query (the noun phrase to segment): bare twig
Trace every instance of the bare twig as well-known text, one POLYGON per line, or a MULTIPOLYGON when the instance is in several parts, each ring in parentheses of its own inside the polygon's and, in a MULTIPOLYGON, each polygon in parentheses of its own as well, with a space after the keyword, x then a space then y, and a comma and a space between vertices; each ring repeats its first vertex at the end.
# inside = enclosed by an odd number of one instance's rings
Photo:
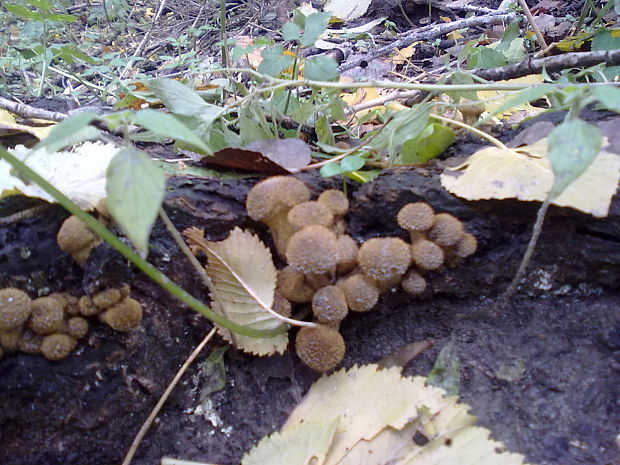
POLYGON ((518 0, 520 5, 522 8, 526 17, 528 20, 537 38, 537 40, 542 50, 549 48, 540 30, 537 25, 533 16, 525 0, 518 0))
POLYGON ((24 118, 35 118, 58 122, 66 119, 69 115, 65 113, 50 111, 33 107, 24 103, 14 102, 6 98, 0 97, 0 108, 7 110, 16 115, 18 115, 24 118))
POLYGON ((135 437, 121 465, 129 465, 139 445, 166 401, 180 380, 183 375, 205 346, 216 333, 216 328, 213 328, 193 351, 178 371, 155 406, 135 437))
POLYGON ((500 11, 477 17, 473 17, 442 24, 428 26, 420 28, 408 34, 385 46, 374 49, 364 55, 353 57, 340 66, 340 72, 354 68, 364 62, 369 62, 379 57, 393 52, 394 48, 399 49, 408 46, 417 41, 426 40, 430 40, 456 30, 464 28, 490 24, 494 22, 511 20, 516 17, 516 13, 507 13, 504 11, 500 11))

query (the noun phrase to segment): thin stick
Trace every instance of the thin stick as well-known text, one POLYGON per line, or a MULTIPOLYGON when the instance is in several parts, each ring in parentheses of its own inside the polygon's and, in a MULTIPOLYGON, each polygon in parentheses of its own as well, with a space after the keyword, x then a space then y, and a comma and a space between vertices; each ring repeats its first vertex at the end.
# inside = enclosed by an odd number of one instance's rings
POLYGON ((542 50, 548 49, 548 45, 545 40, 543 35, 538 27, 532 14, 525 0, 518 0, 520 5, 522 8, 537 38, 537 42, 538 42, 542 50))
POLYGON ((458 126, 487 140, 493 144, 500 149, 510 151, 511 149, 498 139, 470 125, 445 117, 433 114, 428 115, 434 119, 458 126))
POLYGON ((217 329, 214 327, 193 351, 178 371, 175 376, 166 389, 142 426, 133 441, 121 465, 129 465, 136 452, 138 447, 158 414, 166 401, 186 371, 200 353, 204 347, 215 334, 217 329))

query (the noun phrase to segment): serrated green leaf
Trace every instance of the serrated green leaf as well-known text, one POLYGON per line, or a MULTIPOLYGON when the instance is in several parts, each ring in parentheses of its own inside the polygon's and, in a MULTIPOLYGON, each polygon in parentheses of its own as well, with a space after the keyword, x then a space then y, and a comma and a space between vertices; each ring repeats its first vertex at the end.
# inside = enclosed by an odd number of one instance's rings
POLYGON ((601 106, 609 110, 614 111, 620 114, 620 89, 616 87, 610 86, 605 86, 603 87, 594 87, 591 91, 598 101, 601 106))
POLYGON ((582 174, 599 154, 602 144, 602 133, 596 126, 578 119, 563 122, 552 130, 548 137, 549 157, 555 177, 550 194, 552 199, 557 197, 577 178, 582 174))
POLYGON ((74 16, 69 14, 47 14, 45 18, 45 19, 49 21, 64 22, 75 22, 78 18, 74 16))
POLYGON ((99 118, 95 112, 79 113, 64 120, 53 128, 48 136, 34 147, 34 151, 44 148, 51 152, 57 151, 64 147, 71 146, 83 141, 97 139, 100 135, 100 131, 89 123, 99 118))
POLYGON ((148 241, 152 227, 157 217, 165 193, 165 178, 163 173, 151 160, 147 154, 133 147, 126 147, 117 153, 109 164, 106 176, 106 206, 112 216, 123 232, 135 247, 142 257, 146 257, 148 250, 148 241))
POLYGON ((263 59, 258 68, 258 72, 275 77, 279 76, 285 69, 292 66, 294 62, 293 57, 284 54, 284 49, 283 45, 279 44, 272 47, 266 48, 260 53, 263 59))
POLYGON ((346 172, 355 171, 360 169, 364 167, 365 163, 365 159, 357 155, 350 155, 345 157, 341 160, 340 165, 342 171, 346 172))
POLYGON ((131 118, 133 122, 147 129, 156 134, 166 137, 183 141, 200 149, 205 153, 211 153, 209 148, 200 137, 199 137, 180 121, 173 116, 162 112, 150 109, 144 109, 133 114, 131 118))
POLYGON ((485 46, 476 47, 472 53, 468 57, 467 64, 469 69, 482 69, 505 66, 508 64, 504 55, 496 50, 485 46))
POLYGON ((620 36, 613 32, 617 32, 609 29, 602 29, 598 31, 592 39, 591 50, 594 51, 598 51, 615 50, 620 49, 620 36))
POLYGON ((301 36, 300 41, 300 46, 305 47, 312 46, 325 31, 327 23, 331 15, 327 12, 318 12, 310 15, 306 16, 304 24, 304 31, 301 36))
POLYGON ((146 82, 146 84, 161 101, 167 109, 176 114, 187 116, 195 116, 199 117, 205 122, 210 123, 222 114, 222 109, 214 105, 206 103, 196 92, 185 85, 177 81, 169 79, 157 79, 146 82))
POLYGON ((283 39, 289 41, 295 40, 299 40, 301 35, 301 30, 298 25, 294 23, 289 22, 284 24, 282 28, 283 39))
POLYGON ((305 60, 304 75, 307 79, 323 81, 334 81, 339 78, 338 65, 334 59, 325 55, 319 55, 315 57, 305 60))
POLYGON ((42 13, 32 11, 22 6, 18 5, 10 5, 4 4, 5 8, 11 13, 21 18, 27 19, 31 19, 37 21, 41 21, 45 20, 45 15, 42 13))
POLYGON ((323 115, 316 119, 315 126, 315 130, 318 139, 320 143, 332 146, 335 145, 335 138, 328 119, 323 115))

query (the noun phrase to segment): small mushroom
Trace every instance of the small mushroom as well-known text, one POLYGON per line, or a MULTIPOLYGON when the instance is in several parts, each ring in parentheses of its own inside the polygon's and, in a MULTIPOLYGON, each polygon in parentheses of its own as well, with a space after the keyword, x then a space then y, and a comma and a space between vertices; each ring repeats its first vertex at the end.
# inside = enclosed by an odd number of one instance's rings
POLYGON ((319 203, 330 209, 334 217, 334 223, 333 230, 338 236, 346 232, 347 224, 343 216, 347 213, 349 206, 349 202, 345 194, 341 191, 334 189, 329 189, 322 192, 319 196, 317 200, 319 203))
POLYGON ((334 369, 343 359, 345 352, 345 341, 336 329, 323 325, 319 325, 316 327, 304 327, 299 330, 296 337, 296 352, 303 363, 313 370, 320 372, 325 372, 334 369))
POLYGON ((44 337, 41 343, 40 349, 41 353, 47 360, 56 361, 66 358, 74 349, 77 343, 75 339, 66 334, 55 333, 44 337))
POLYGON ((315 319, 320 323, 330 326, 336 326, 346 317, 348 310, 345 294, 343 290, 334 285, 321 288, 314 295, 312 301, 312 308, 315 319))
POLYGON ((71 216, 63 222, 57 236, 57 242, 61 250, 70 254, 77 263, 81 266, 85 264, 89 254, 92 249, 102 241, 76 216, 71 216))
POLYGON ((424 277, 414 269, 412 267, 405 275, 401 283, 402 288, 408 293, 415 296, 422 294, 426 288, 427 283, 424 277))
POLYGON ((101 313, 102 309, 96 306, 93 302, 92 298, 86 295, 79 298, 78 302, 80 313, 83 316, 89 317, 92 316, 97 315, 101 313))
POLYGON ((334 274, 338 260, 338 248, 336 235, 324 226, 316 225, 311 225, 295 233, 290 240, 286 252, 286 258, 290 267, 303 273, 308 276, 313 275, 334 274))
POLYGON ((302 272, 296 270, 289 266, 288 266, 278 271, 276 286, 277 291, 285 298, 291 302, 296 303, 307 303, 311 301, 315 290, 307 283, 305 276, 302 272))
POLYGON ((444 252, 442 248, 435 243, 428 240, 417 240, 411 246, 411 252, 414 263, 422 270, 435 270, 441 267, 444 262, 444 252))
POLYGON ((288 213, 287 218, 289 223, 296 232, 310 225, 316 224, 331 228, 334 220, 334 216, 328 208, 316 201, 306 201, 292 207, 288 213))
POLYGON ((0 330, 8 330, 20 328, 28 319, 31 313, 31 307, 32 303, 30 298, 27 294, 20 290, 15 288, 5 288, 0 290, 0 330))
POLYGON ((301 181, 293 177, 285 176, 273 176, 258 183, 249 191, 246 202, 246 208, 249 216, 253 219, 264 223, 268 225, 278 252, 282 258, 285 254, 288 242, 295 231, 288 221, 287 216, 290 209, 297 204, 310 200, 310 193, 306 185, 301 181))
POLYGON ((119 303, 107 309, 106 311, 99 315, 99 319, 116 331, 127 332, 138 326, 142 318, 142 308, 139 302, 131 298, 127 298, 119 303))
POLYGON ((16 352, 19 347, 19 341, 21 337, 22 333, 21 327, 20 329, 0 330, 0 347, 3 348, 5 353, 9 353, 16 352))
POLYGON ((51 334, 56 332, 63 326, 64 312, 64 307, 57 298, 48 296, 35 299, 32 302, 32 312, 28 324, 29 329, 38 334, 43 335, 51 334))
POLYGON ((274 293, 273 310, 277 313, 283 316, 288 317, 292 316, 292 307, 290 301, 283 297, 281 293, 276 290, 274 293))
POLYGON ((338 251, 338 257, 337 270, 338 274, 343 275, 355 269, 357 265, 357 257, 359 248, 357 242, 349 235, 344 234, 339 236, 337 241, 338 251))
POLYGON ((435 215, 431 206, 424 202, 417 202, 407 204, 401 208, 397 215, 397 222, 402 228, 410 232, 412 242, 422 238, 423 234, 432 227, 435 219, 435 215))
POLYGON ((92 296, 92 301, 95 306, 102 310, 104 310, 116 304, 121 301, 122 295, 119 289, 115 288, 108 288, 92 296))
POLYGON ((427 233, 427 238, 432 241, 441 246, 453 246, 458 242, 464 233, 461 221, 452 215, 445 213, 440 213, 435 216, 435 220, 432 227, 427 233))
POLYGON ((62 333, 67 334, 72 337, 76 339, 80 339, 84 337, 88 332, 89 326, 88 321, 84 318, 77 316, 71 318, 66 321, 60 331, 62 333))
POLYGON ((379 286, 380 289, 387 289, 399 283, 402 277, 409 267, 411 263, 411 248, 406 242, 399 238, 391 237, 385 237, 383 238, 373 238, 368 240, 362 244, 359 250, 357 260, 364 274, 375 281, 379 286))
POLYGON ((371 310, 376 304, 379 298, 380 292, 373 280, 362 274, 354 274, 337 283, 337 286, 341 288, 344 292, 348 308, 352 311, 359 312, 365 312, 371 310))

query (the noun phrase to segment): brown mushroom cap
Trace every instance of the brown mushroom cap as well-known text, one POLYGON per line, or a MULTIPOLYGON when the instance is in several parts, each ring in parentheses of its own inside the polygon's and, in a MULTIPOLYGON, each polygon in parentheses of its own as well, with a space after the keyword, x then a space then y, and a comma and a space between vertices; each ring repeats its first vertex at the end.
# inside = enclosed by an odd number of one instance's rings
POLYGON ((27 326, 34 332, 41 335, 48 335, 56 332, 63 326, 64 312, 64 307, 57 298, 48 296, 35 299, 32 302, 32 312, 27 326))
POLYGON ((442 248, 435 243, 428 240, 418 240, 413 243, 411 247, 412 258, 415 264, 422 270, 435 270, 442 266, 444 259, 444 252, 442 248))
POLYGON ((477 249, 477 242, 476 237, 469 233, 464 233, 454 247, 454 253, 459 257, 464 258, 471 255, 475 253, 477 249))
POLYGON ((312 308, 314 316, 318 322, 332 326, 339 324, 347 316, 348 310, 345 294, 343 290, 336 286, 327 286, 318 290, 314 295, 312 301, 312 308))
POLYGON ((43 336, 35 334, 29 330, 25 330, 18 343, 18 347, 20 351, 27 353, 34 354, 40 354, 43 338, 43 336))
POLYGON ((351 311, 364 312, 371 310, 377 303, 380 293, 378 288, 373 280, 362 274, 355 274, 344 279, 336 284, 344 291, 347 304, 351 311))
POLYGON ((277 291, 285 298, 294 303, 307 303, 311 301, 315 290, 307 283, 304 274, 296 270, 289 266, 288 266, 278 271, 276 286, 277 291))
POLYGON ((361 245, 358 253, 357 260, 364 274, 374 280, 381 282, 393 281, 399 279, 404 274, 411 264, 411 250, 409 244, 399 238, 391 237, 373 238, 368 240, 361 245))
POLYGON ((277 313, 283 316, 288 317, 292 316, 292 307, 290 301, 283 297, 281 293, 277 289, 274 293, 273 310, 277 313))
POLYGON ((435 218, 434 212, 431 206, 424 202, 417 202, 413 203, 409 203, 402 207, 397 216, 397 222, 405 230, 413 232, 423 232, 429 230, 433 225, 435 218))
POLYGON ((308 201, 297 204, 288 211, 287 219, 288 221, 295 231, 300 230, 307 226, 315 224, 321 225, 329 228, 333 225, 334 216, 331 211, 325 206, 316 201, 308 201))
POLYGON ((142 309, 140 303, 134 299, 130 298, 127 298, 119 303, 111 307, 99 316, 100 320, 107 324, 113 329, 117 331, 127 332, 138 326, 142 318, 142 309))
POLYGON ((401 283, 402 288, 408 293, 412 295, 418 295, 423 293, 426 288, 427 283, 423 276, 418 273, 415 269, 410 269, 405 275, 401 283))
POLYGON ((295 233, 290 240, 286 252, 286 258, 288 263, 292 268, 305 274, 319 274, 330 273, 335 270, 338 260, 338 248, 336 235, 324 226, 316 225, 311 225, 295 233))
POLYGON ((296 352, 302 362, 310 368, 319 372, 323 372, 331 370, 337 366, 343 359, 345 352, 345 341, 336 329, 322 325, 315 327, 304 327, 299 330, 296 337, 296 352))
POLYGON ((90 252, 99 242, 99 238, 76 216, 69 216, 63 223, 57 235, 57 242, 61 250, 71 255, 78 264, 83 265, 86 261, 90 252))
POLYGON ((84 337, 88 333, 89 325, 87 320, 81 317, 73 317, 66 321, 62 328, 61 332, 67 334, 76 339, 80 339, 84 337))
POLYGON ((0 330, 7 330, 19 328, 27 321, 31 313, 31 300, 27 294, 20 290, 15 288, 5 288, 0 290, 0 330))
POLYGON ((94 304, 91 297, 86 295, 79 298, 78 304, 81 315, 88 317, 89 316, 93 316, 99 314, 102 310, 94 304))
POLYGON ((359 248, 356 241, 350 235, 340 235, 337 240, 338 248, 338 259, 337 270, 339 274, 343 275, 354 269, 357 265, 357 256, 359 248))
POLYGON ((103 310, 108 308, 116 304, 121 301, 122 297, 120 290, 116 288, 108 288, 92 296, 92 301, 95 306, 103 310))
POLYGON ((462 222, 452 215, 445 213, 436 214, 433 225, 427 234, 427 238, 432 241, 441 246, 451 246, 457 243, 464 233, 462 222))
POLYGON ((331 211, 334 216, 342 216, 346 214, 350 205, 346 196, 342 191, 334 189, 329 189, 322 192, 319 196, 317 200, 318 202, 326 207, 331 211))
POLYGON ((22 329, 12 329, 10 330, 0 330, 0 347, 7 353, 11 353, 17 351, 19 347, 19 341, 21 337, 22 333, 22 329))
POLYGON ((65 334, 56 333, 47 336, 43 338, 40 349, 43 356, 47 359, 53 361, 58 361, 68 356, 72 352, 78 342, 70 336, 65 334))

